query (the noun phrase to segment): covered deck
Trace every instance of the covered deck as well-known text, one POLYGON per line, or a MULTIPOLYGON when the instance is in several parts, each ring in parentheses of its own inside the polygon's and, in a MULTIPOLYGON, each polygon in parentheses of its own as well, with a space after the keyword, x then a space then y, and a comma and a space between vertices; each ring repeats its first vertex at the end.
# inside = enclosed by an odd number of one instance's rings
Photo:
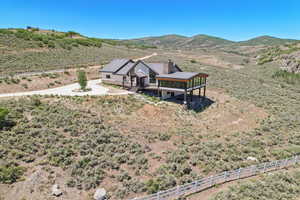
POLYGON ((170 74, 166 74, 155 76, 158 81, 158 94, 161 94, 162 91, 172 92, 183 93, 184 95, 184 104, 188 104, 187 99, 187 95, 190 95, 190 101, 193 101, 193 94, 195 90, 199 90, 199 97, 205 97, 206 95, 206 86, 208 74, 203 73, 191 72, 177 72, 170 74), (203 95, 201 94, 202 90, 203 87, 203 95))

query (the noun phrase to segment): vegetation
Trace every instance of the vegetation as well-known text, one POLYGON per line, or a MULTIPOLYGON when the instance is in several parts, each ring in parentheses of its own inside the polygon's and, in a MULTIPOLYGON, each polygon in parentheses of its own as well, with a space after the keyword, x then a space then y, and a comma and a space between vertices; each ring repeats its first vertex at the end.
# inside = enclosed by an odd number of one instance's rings
POLYGON ((241 45, 251 46, 260 45, 274 46, 290 44, 291 43, 297 42, 297 40, 287 39, 283 39, 270 36, 261 36, 249 40, 240 42, 241 45))
POLYGON ((23 174, 25 170, 23 167, 18 166, 11 164, 6 164, 8 165, 0 166, 0 183, 9 184, 11 184, 19 180, 20 178, 23 174))
MULTIPOLYGON (((267 63, 263 66, 256 66, 246 62, 247 67, 237 70, 204 65, 199 62, 193 62, 190 57, 184 58, 170 53, 167 57, 173 60, 186 71, 199 71, 209 73, 210 88, 217 88, 242 101, 250 102, 267 112, 269 116, 262 120, 258 128, 242 131, 234 131, 223 134, 219 131, 212 131, 210 126, 199 128, 199 121, 205 119, 201 112, 187 111, 177 105, 176 109, 168 104, 160 103, 154 106, 152 110, 147 110, 148 105, 144 102, 159 102, 156 98, 144 96, 138 99, 133 96, 93 97, 34 97, 5 100, 1 99, 0 106, 9 110, 9 119, 15 123, 7 129, 1 130, 0 139, 0 158, 6 163, 15 162, 14 169, 20 166, 41 166, 45 169, 63 169, 67 186, 83 190, 89 190, 101 186, 107 186, 112 199, 125 199, 129 196, 155 192, 192 181, 208 174, 249 166, 254 163, 246 158, 250 156, 255 157, 260 162, 286 158, 300 153, 300 123, 299 84, 292 85, 287 82, 279 82, 275 79, 289 77, 287 74, 276 73, 277 68, 267 63), (158 116, 162 118, 155 123, 149 120, 157 120, 158 116)), ((70 50, 59 47, 55 41, 53 49, 39 52, 29 52, 31 44, 35 50, 37 42, 18 38, 12 33, 0 34, 0 36, 11 38, 0 40, 10 50, 0 55, 1 70, 31 70, 55 68, 72 65, 83 66, 105 62, 114 57, 127 57, 145 55, 147 51, 133 51, 123 47, 116 48, 102 42, 102 47, 78 45, 70 50)), ((165 54, 154 58, 153 62, 165 60, 165 54)), ((19 81, 8 76, 7 81, 11 83, 19 81)), ((14 181, 18 181, 22 175, 6 176, 4 177, 17 177, 14 181)), ((7 173, 7 166, 4 174, 20 174, 18 173, 7 173)), ((209 89, 206 97, 210 98, 209 89)), ((12 181, 1 181, 6 184, 12 181)), ((235 108, 245 112, 243 108, 235 108)), ((50 76, 45 73, 40 76, 50 76)), ((6 178, 2 180, 12 180, 11 178, 6 178)))
POLYGON ((80 85, 82 91, 83 89, 83 92, 86 88, 87 84, 87 77, 85 71, 81 70, 80 69, 77 73, 77 77, 79 85, 80 85))
POLYGON ((285 81, 286 83, 295 85, 296 84, 300 84, 300 74, 292 73, 293 72, 289 72, 282 70, 278 70, 280 71, 275 72, 272 77, 281 81, 285 81))
POLYGON ((280 200, 282 199, 291 200, 295 199, 300 196, 300 172, 298 169, 296 172, 284 173, 278 173, 274 175, 265 175, 264 177, 257 180, 247 181, 244 183, 239 184, 235 186, 229 187, 229 189, 225 191, 219 193, 214 197, 210 200, 221 200, 225 199, 230 200, 236 200, 245 199, 249 200, 264 199, 280 200))
POLYGON ((4 108, 1 108, 0 106, 0 131, 3 127, 2 128, 4 121, 5 120, 8 113, 9 113, 8 109, 4 108))
POLYGON ((270 47, 270 48, 264 50, 261 54, 258 60, 258 64, 261 65, 265 64, 266 63, 271 62, 275 60, 280 59, 280 56, 287 54, 287 55, 292 53, 295 52, 300 51, 299 42, 296 42, 292 43, 288 43, 281 46, 270 47))
POLYGON ((86 38, 82 36, 71 38, 64 33, 53 31, 42 32, 38 31, 34 32, 30 30, 0 29, 0 76, 7 76, 15 73, 33 71, 42 71, 47 70, 69 68, 84 67, 94 65, 106 64, 114 58, 125 57, 129 57, 133 58, 137 57, 141 57, 150 54, 142 49, 127 48, 118 42, 111 40, 106 40, 90 38, 86 38))

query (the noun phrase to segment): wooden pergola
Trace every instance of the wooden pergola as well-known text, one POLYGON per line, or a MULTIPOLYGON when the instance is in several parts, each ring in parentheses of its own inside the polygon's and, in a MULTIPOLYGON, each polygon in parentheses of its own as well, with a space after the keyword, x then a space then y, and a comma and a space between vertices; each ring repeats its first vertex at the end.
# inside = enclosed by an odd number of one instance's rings
POLYGON ((199 90, 199 97, 201 97, 201 91, 203 87, 203 94, 202 98, 206 96, 206 86, 208 74, 203 73, 189 72, 175 72, 177 73, 159 75, 155 78, 158 80, 158 94, 161 94, 161 91, 178 92, 183 92, 184 96, 184 104, 187 104, 187 97, 188 93, 190 96, 190 100, 193 101, 193 94, 195 90, 199 90))

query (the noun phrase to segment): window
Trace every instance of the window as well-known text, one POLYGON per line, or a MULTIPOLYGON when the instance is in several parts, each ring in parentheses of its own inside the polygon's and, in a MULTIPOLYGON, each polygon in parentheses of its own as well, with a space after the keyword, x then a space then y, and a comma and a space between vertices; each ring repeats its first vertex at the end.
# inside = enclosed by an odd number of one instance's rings
POLYGON ((181 82, 171 81, 162 80, 161 82, 160 80, 160 87, 164 87, 173 88, 185 89, 185 82, 181 82))
POLYGON ((106 79, 110 79, 111 77, 108 73, 106 76, 106 79))
POLYGON ((150 71, 149 74, 149 82, 152 83, 156 83, 156 74, 152 71, 150 71))

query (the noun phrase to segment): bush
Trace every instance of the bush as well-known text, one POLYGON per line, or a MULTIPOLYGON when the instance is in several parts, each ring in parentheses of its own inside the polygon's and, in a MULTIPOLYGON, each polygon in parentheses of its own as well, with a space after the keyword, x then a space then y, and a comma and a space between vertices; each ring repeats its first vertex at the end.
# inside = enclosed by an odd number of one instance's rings
POLYGON ((0 166, 0 182, 6 184, 11 184, 19 180, 19 179, 23 174, 25 170, 23 167, 17 166, 11 165, 13 166, 7 165, 5 166, 0 166))
POLYGON ((81 70, 80 69, 77 73, 78 82, 81 88, 81 90, 85 90, 87 85, 87 79, 85 71, 81 70))
POLYGON ((300 84, 300 74, 298 74, 282 70, 280 70, 274 73, 272 77, 276 79, 282 80, 289 84, 300 84))
POLYGON ((2 125, 6 117, 9 112, 9 110, 5 108, 1 108, 0 106, 0 128, 2 128, 2 125))

